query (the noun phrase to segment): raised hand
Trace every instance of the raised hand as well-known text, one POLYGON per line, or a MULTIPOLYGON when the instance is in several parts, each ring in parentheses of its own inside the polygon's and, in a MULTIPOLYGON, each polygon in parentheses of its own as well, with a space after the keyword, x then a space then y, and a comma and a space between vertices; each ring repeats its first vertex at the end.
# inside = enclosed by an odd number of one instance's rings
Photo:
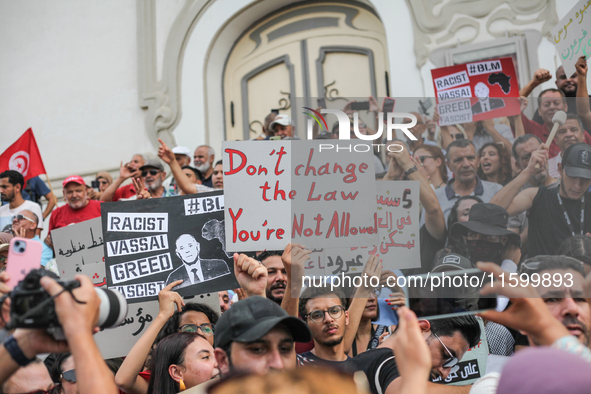
POLYGON ((134 178, 132 179, 136 194, 137 200, 146 199, 152 198, 151 197, 151 196, 147 189, 142 184, 141 180, 134 178))
POLYGON ((176 310, 180 312, 185 304, 183 300, 179 294, 171 289, 184 282, 182 280, 178 280, 171 283, 161 290, 158 295, 159 309, 159 315, 169 318, 173 315, 176 310))
POLYGON ((166 163, 170 165, 171 162, 176 161, 175 155, 174 154, 170 148, 160 139, 158 139, 160 146, 158 150, 158 156, 166 163))
POLYGON ((234 272, 237 280, 243 290, 244 290, 246 297, 257 295, 265 297, 265 292, 267 281, 268 272, 266 267, 258 261, 243 254, 234 253, 234 272))
POLYGON ((552 75, 548 70, 544 69, 539 69, 534 72, 534 79, 536 83, 538 85, 547 81, 551 79, 552 75))
POLYGON ((290 278, 300 278, 304 275, 305 264, 308 259, 312 251, 307 249, 302 245, 293 243, 289 243, 284 250, 283 254, 281 258, 285 269, 287 273, 290 278))

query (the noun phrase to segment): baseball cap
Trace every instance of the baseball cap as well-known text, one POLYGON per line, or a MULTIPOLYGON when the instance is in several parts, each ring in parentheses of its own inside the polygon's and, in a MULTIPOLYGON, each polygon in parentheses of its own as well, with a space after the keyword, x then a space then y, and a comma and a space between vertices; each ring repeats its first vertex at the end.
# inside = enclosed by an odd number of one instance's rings
POLYGON ((164 171, 164 167, 163 166, 159 160, 154 158, 149 158, 151 159, 146 160, 145 164, 141 167, 140 166, 139 170, 142 171, 147 168, 155 168, 161 171, 164 171))
POLYGON ((565 169, 566 174, 570 177, 579 178, 591 179, 591 146, 584 143, 577 143, 568 147, 563 154, 562 165, 565 169))
POLYGON ((270 131, 271 129, 272 131, 275 125, 275 124, 279 124, 283 126, 286 126, 291 125, 291 119, 288 115, 280 114, 275 117, 275 118, 271 123, 269 126, 270 131))
POLYGON ((436 263, 434 269, 430 272, 435 273, 449 271, 468 269, 472 269, 474 267, 469 259, 465 257, 458 254, 448 254, 442 258, 436 263))
POLYGON ((233 304, 231 308, 224 312, 218 321, 215 328, 215 347, 225 348, 233 342, 239 342, 244 343, 259 340, 280 323, 284 324, 293 337, 296 342, 309 342, 312 338, 310 331, 306 324, 300 319, 296 317, 288 315, 281 307, 274 302, 266 298, 259 296, 252 296, 233 304))
POLYGON ((520 245, 520 235, 507 229, 509 215, 505 209, 495 204, 489 203, 477 203, 471 207, 468 222, 458 222, 452 225, 451 230, 451 237, 459 237, 470 231, 489 236, 507 236, 515 245, 520 245))
POLYGON ((64 187, 69 183, 73 182, 78 184, 86 186, 86 184, 84 180, 81 176, 75 175, 74 175, 67 177, 63 182, 63 187, 64 187))
POLYGON ((177 146, 171 149, 174 154, 185 155, 191 157, 191 152, 189 148, 184 146, 177 146))

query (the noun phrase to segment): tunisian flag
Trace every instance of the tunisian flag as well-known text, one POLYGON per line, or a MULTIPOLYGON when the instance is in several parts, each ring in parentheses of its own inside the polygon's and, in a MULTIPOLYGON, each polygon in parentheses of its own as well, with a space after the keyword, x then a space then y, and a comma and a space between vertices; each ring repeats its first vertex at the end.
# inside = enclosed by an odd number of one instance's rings
POLYGON ((31 128, 29 128, 19 139, 0 155, 0 172, 7 170, 14 170, 20 172, 23 176, 25 181, 41 174, 45 174, 46 171, 31 128))

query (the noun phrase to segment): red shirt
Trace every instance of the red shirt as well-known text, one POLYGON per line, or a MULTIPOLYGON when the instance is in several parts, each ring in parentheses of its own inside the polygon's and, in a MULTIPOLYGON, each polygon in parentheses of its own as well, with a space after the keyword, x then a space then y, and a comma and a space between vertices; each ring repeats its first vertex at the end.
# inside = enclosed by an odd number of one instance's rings
POLYGON ((73 209, 67 204, 61 207, 54 209, 50 216, 49 229, 50 233, 53 229, 65 227, 72 224, 81 222, 101 216, 101 212, 100 203, 95 200, 89 200, 89 203, 83 208, 75 210, 73 209))
MULTIPOLYGON (((529 119, 524 115, 522 113, 522 119, 524 127, 525 134, 532 134, 536 136, 545 143, 550 133, 550 131, 545 124, 541 125, 534 121, 529 119)), ((549 150, 548 158, 552 158, 558 155, 561 151, 556 142, 556 138, 554 138, 549 150)), ((584 143, 591 145, 591 136, 584 130, 584 143)))
POLYGON ((137 194, 134 186, 132 182, 131 184, 126 185, 118 188, 115 192, 112 199, 113 202, 119 201, 121 199, 126 199, 134 196, 137 194))

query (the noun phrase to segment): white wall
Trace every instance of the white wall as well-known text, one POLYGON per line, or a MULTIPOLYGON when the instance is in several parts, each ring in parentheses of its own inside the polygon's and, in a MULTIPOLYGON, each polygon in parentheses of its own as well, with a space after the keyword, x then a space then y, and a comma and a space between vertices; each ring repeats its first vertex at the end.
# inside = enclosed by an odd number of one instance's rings
POLYGON ((14 142, 27 128, 32 127, 50 177, 56 179, 75 173, 83 174, 109 168, 116 168, 121 160, 129 160, 134 152, 153 151, 145 132, 143 111, 138 106, 137 81, 137 29, 136 2, 132 0, 79 1, 75 0, 21 0, 0 2, 0 47, 2 59, 0 63, 0 117, 3 121, 0 127, 0 153, 14 142))

